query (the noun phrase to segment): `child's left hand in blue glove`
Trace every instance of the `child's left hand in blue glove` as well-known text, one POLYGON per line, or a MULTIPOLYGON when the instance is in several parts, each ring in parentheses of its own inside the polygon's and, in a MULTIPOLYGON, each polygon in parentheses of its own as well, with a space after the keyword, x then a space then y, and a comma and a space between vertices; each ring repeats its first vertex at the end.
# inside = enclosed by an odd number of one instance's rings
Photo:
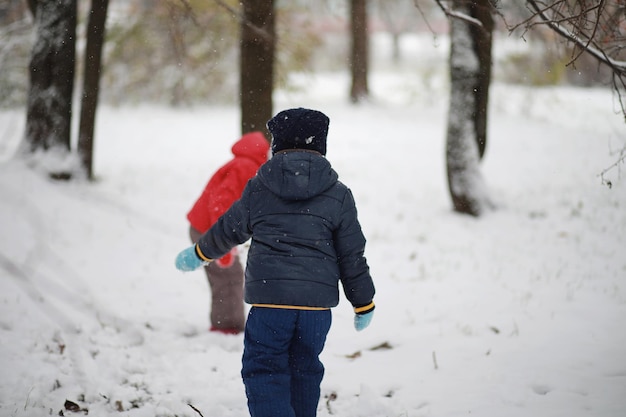
POLYGON ((202 260, 196 251, 196 244, 180 252, 177 256, 175 261, 175 265, 178 270, 183 271, 192 271, 206 264, 210 261, 202 260))

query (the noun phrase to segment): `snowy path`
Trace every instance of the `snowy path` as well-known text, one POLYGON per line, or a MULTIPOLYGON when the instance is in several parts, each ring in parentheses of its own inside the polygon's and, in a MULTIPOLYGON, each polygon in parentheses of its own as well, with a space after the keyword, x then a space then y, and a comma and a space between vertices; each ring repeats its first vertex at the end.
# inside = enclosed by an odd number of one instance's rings
MULTIPOLYGON (((480 415, 486 417, 538 415, 544 417, 622 417, 626 409, 626 280, 626 180, 615 178, 613 189, 601 185, 597 174, 613 161, 609 148, 623 142, 623 126, 598 109, 607 94, 551 89, 530 94, 514 89, 495 89, 489 146, 483 173, 500 209, 479 220, 451 214, 445 184, 441 96, 430 108, 426 98, 407 104, 400 100, 374 103, 357 108, 333 100, 301 101, 297 95, 281 98, 282 105, 300 104, 321 107, 332 117, 328 157, 355 194, 368 245, 367 254, 377 285, 377 311, 371 328, 357 334, 352 328, 352 311, 344 300, 334 311, 333 325, 323 357, 326 368, 319 417, 438 416, 480 415)), ((0 164, 0 416, 58 415, 68 399, 96 416, 197 416, 190 403, 206 416, 246 417, 245 397, 239 375, 242 337, 210 334, 207 330, 208 289, 202 273, 179 274, 172 266, 174 255, 188 244, 184 215, 212 170, 229 156, 223 141, 236 135, 237 111, 227 108, 188 109, 138 108, 104 109, 98 120, 97 184, 55 184, 11 162, 0 164)), ((0 120, 16 116, 0 112, 0 120)))

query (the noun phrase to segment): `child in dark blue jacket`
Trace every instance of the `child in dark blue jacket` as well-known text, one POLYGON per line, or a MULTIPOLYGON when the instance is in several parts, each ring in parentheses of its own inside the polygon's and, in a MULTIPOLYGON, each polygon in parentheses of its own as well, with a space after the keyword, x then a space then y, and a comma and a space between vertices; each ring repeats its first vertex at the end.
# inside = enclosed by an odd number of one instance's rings
POLYGON ((269 121, 267 126, 272 135, 272 157, 248 183, 241 197, 200 239, 197 244, 181 252, 176 259, 176 268, 185 271, 193 270, 226 254, 231 248, 252 238, 245 273, 245 301, 252 306, 246 323, 242 373, 251 417, 315 417, 324 369, 319 359, 331 324, 331 309, 339 303, 339 282, 355 311, 354 327, 359 331, 368 326, 373 316, 375 290, 364 255, 365 239, 358 221, 356 207, 351 191, 338 180, 338 176, 325 157, 329 118, 317 110, 297 108, 282 111, 269 121))

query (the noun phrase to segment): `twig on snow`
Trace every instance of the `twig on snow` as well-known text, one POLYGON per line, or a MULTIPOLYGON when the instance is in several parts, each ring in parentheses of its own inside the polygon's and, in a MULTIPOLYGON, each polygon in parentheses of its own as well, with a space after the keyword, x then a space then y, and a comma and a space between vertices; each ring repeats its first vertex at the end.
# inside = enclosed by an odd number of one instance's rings
POLYGON ((336 400, 337 398, 337 394, 336 392, 332 392, 327 396, 326 407, 327 409, 329 414, 331 415, 335 414, 332 411, 331 406, 331 402, 336 400))
POLYGON ((618 168, 618 175, 620 172, 620 165, 626 161, 626 146, 624 146, 619 152, 618 158, 615 162, 605 169, 598 175, 602 179, 602 184, 606 185, 609 189, 612 188, 612 182, 605 178, 605 173, 606 174, 613 169, 618 168))
POLYGON ((194 411, 198 413, 200 417, 204 417, 202 413, 195 407, 191 404, 188 404, 189 408, 190 406, 194 411))

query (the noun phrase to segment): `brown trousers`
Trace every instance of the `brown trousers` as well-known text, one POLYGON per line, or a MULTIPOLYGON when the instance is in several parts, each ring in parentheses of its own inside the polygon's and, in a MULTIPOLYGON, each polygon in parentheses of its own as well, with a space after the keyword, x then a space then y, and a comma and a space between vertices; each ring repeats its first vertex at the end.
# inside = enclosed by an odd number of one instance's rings
MULTIPOLYGON (((229 333, 235 333, 243 331, 245 326, 245 311, 243 299, 244 277, 244 271, 238 256, 234 256, 234 261, 231 266, 223 267, 219 266, 217 262, 212 262, 204 267, 211 293, 210 318, 211 330, 222 331, 229 333)), ((203 234, 191 226, 189 232, 191 240, 195 245, 203 234)))

